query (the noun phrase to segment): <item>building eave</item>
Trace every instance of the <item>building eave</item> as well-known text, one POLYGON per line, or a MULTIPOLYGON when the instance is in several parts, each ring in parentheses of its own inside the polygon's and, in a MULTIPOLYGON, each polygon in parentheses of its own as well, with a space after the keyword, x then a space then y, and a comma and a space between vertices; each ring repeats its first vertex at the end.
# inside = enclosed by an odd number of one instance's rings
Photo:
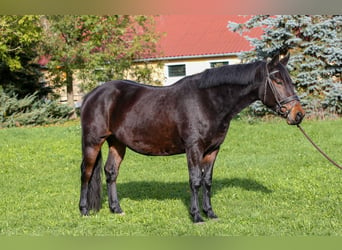
POLYGON ((183 60, 194 59, 206 58, 221 57, 227 57, 238 56, 243 52, 233 52, 231 53, 227 53, 213 54, 191 55, 173 56, 157 57, 145 58, 139 59, 135 59, 134 62, 143 62, 162 61, 183 60))

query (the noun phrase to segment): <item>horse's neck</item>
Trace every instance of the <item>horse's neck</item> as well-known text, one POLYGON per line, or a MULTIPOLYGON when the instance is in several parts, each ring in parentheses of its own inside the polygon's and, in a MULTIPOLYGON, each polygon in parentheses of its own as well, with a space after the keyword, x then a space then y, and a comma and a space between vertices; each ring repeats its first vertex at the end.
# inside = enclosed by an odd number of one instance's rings
POLYGON ((258 88, 252 85, 247 85, 242 91, 238 93, 238 95, 235 100, 235 104, 232 109, 232 117, 239 113, 240 112, 245 108, 257 100, 258 100, 258 88))
POLYGON ((215 89, 216 103, 213 104, 216 105, 216 109, 220 112, 222 116, 227 117, 231 119, 249 105, 258 99, 258 94, 257 86, 253 85, 249 85, 241 86, 243 85, 236 86, 232 86, 226 85, 228 86, 222 86, 215 89))

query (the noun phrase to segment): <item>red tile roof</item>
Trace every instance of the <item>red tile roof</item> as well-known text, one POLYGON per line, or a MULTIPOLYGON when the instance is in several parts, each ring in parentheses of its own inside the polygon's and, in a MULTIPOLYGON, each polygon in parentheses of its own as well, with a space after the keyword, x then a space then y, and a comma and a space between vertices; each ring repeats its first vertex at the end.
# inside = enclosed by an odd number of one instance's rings
MULTIPOLYGON (((162 15, 157 17, 156 18, 156 31, 165 33, 157 44, 159 56, 155 56, 153 57, 166 58, 190 57, 201 56, 234 54, 243 51, 248 51, 252 49, 249 42, 242 36, 238 33, 230 31, 227 27, 229 21, 241 23, 247 21, 250 17, 245 16, 217 15, 162 15)), ((257 37, 261 35, 261 30, 255 30, 247 34, 252 37, 257 37)))

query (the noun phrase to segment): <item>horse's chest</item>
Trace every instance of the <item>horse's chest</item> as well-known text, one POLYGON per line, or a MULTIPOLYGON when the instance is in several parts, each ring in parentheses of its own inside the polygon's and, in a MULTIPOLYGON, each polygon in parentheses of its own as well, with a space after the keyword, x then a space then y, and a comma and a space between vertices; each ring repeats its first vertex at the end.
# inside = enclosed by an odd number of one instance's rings
POLYGON ((222 123, 215 126, 213 124, 211 127, 203 137, 204 140, 207 148, 218 147, 222 144, 226 136, 229 126, 229 124, 222 124, 222 123))

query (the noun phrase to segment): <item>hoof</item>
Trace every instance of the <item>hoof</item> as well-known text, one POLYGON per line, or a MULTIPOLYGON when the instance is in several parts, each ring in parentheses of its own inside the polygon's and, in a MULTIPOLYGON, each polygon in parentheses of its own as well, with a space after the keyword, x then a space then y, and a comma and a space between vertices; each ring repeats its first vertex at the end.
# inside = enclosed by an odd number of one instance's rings
POLYGON ((193 216, 193 222, 196 224, 204 224, 204 220, 202 218, 199 214, 197 214, 193 216))
POLYGON ((119 214, 123 214, 124 213, 121 208, 122 207, 117 207, 111 208, 110 206, 110 210, 112 213, 119 214))
POLYGON ((217 215, 212 211, 214 210, 210 210, 206 212, 205 211, 206 216, 210 219, 218 219, 217 215))
POLYGON ((88 216, 89 215, 89 211, 85 208, 81 208, 80 210, 81 216, 88 216))

